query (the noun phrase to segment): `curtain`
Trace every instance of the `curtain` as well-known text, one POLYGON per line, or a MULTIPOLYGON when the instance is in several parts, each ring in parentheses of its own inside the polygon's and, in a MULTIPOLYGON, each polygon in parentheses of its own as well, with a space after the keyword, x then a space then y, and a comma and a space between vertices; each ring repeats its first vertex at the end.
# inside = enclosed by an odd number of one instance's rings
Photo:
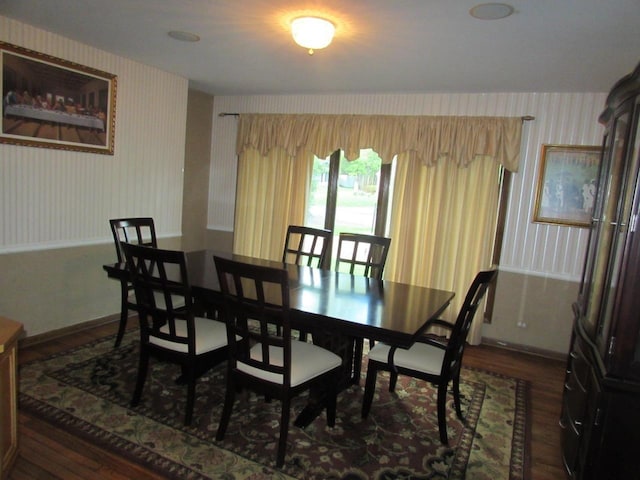
POLYGON ((312 154, 303 152, 296 158, 291 158, 283 149, 274 148, 264 157, 255 149, 248 149, 239 157, 236 193, 236 202, 233 253, 280 261, 282 257, 285 235, 289 224, 303 225, 309 185, 314 159, 312 154))
MULTIPOLYGON (((354 161, 359 155, 360 149, 373 148, 385 163, 397 162, 391 210, 391 249, 385 270, 385 278, 455 291, 456 295, 444 318, 454 321, 467 290, 477 271, 490 267, 497 218, 500 166, 516 173, 519 165, 522 120, 518 117, 481 117, 241 114, 239 123, 236 147, 239 161, 233 252, 270 259, 280 259, 288 223, 302 225, 314 155, 324 159, 337 149, 344 149, 346 158, 354 161)), ((479 343, 483 315, 478 311, 469 338, 471 343, 479 343)))
POLYGON ((463 168, 480 156, 489 155, 507 169, 514 172, 518 170, 522 121, 519 117, 407 116, 329 115, 241 114, 239 122, 236 148, 239 156, 247 149, 255 149, 265 158, 273 148, 283 148, 293 159, 303 151, 308 151, 323 159, 338 149, 344 150, 347 159, 354 160, 359 156, 360 149, 371 148, 377 152, 384 163, 390 163, 396 155, 407 154, 407 159, 416 159, 425 165, 433 167, 442 157, 463 168))
MULTIPOLYGON (((417 161, 398 158, 391 211, 391 247, 385 270, 385 278, 401 282, 453 291, 457 294, 442 318, 453 323, 461 307, 468 289, 477 272, 491 267, 499 197, 500 167, 490 156, 484 156, 463 169, 442 159, 429 169, 417 161)), ((483 319, 481 311, 477 311, 468 339, 471 344, 479 343, 483 319)))

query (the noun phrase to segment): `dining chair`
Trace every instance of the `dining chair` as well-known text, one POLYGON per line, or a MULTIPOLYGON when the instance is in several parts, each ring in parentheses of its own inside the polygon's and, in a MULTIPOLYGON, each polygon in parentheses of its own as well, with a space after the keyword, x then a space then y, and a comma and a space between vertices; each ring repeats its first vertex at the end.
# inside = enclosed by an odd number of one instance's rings
POLYGON ((138 371, 136 384, 131 404, 133 408, 139 404, 147 375, 150 357, 156 358, 180 365, 183 373, 176 382, 187 386, 187 399, 184 420, 184 425, 190 425, 192 419, 197 379, 208 370, 226 359, 227 334, 225 324, 216 320, 199 317, 194 314, 192 290, 189 282, 185 255, 183 251, 166 250, 147 246, 121 243, 135 292, 140 328, 140 347, 138 371))
POLYGON ((319 268, 325 267, 326 256, 332 237, 332 232, 329 230, 296 225, 289 225, 288 227, 283 251, 282 262, 299 265, 304 265, 319 268))
MULTIPOLYGON (((332 240, 332 234, 331 230, 295 225, 289 225, 288 227, 283 250, 282 262, 291 264, 307 266, 317 268, 324 268, 328 266, 329 259, 327 256, 332 240)), ((298 331, 298 338, 303 341, 307 341, 308 332, 302 331, 298 331)))
POLYGON ((339 236, 338 247, 335 265, 335 270, 340 271, 344 271, 341 265, 347 265, 348 274, 356 275, 362 275, 381 280, 387 257, 391 239, 386 237, 372 235, 342 232, 339 236))
POLYGON ((224 301, 222 312, 227 325, 228 365, 226 395, 222 414, 216 436, 217 441, 223 440, 231 415, 236 393, 239 389, 246 388, 269 399, 275 398, 281 401, 280 428, 276 462, 277 467, 281 467, 284 462, 292 398, 312 388, 318 388, 327 393, 327 424, 332 427, 335 423, 338 375, 341 367, 341 357, 314 344, 293 340, 291 336, 289 282, 287 270, 248 264, 215 256, 214 260, 224 301), (281 327, 280 334, 269 327, 275 323, 281 327), (249 319, 258 325, 249 327, 249 319))
POLYGON ((437 413, 440 439, 443 444, 448 444, 446 424, 446 396, 449 383, 453 381, 453 394, 457 417, 464 421, 461 409, 459 385, 462 360, 467 337, 473 318, 486 291, 497 275, 497 270, 486 270, 477 274, 470 287, 454 324, 436 318, 428 323, 427 330, 434 326, 444 328, 450 332, 448 338, 423 335, 409 349, 405 349, 379 342, 369 351, 367 372, 362 409, 362 419, 367 417, 372 404, 378 371, 390 371, 389 391, 394 392, 398 373, 426 381, 438 387, 437 398, 437 413))
MULTIPOLYGON (((157 248, 157 241, 153 217, 138 217, 136 218, 127 218, 113 219, 109 220, 117 254, 117 259, 119 263, 126 262, 125 257, 122 247, 122 243, 128 243, 146 245, 157 248)), ((126 330, 129 311, 135 311, 136 309, 133 287, 130 281, 121 280, 121 310, 118 330, 115 343, 115 347, 119 346, 126 330)))
MULTIPOLYGON (((335 266, 336 271, 345 271, 341 266, 347 265, 348 273, 354 275, 361 275, 379 280, 382 279, 383 272, 388 254, 391 239, 386 237, 372 235, 342 232, 339 237, 335 266)), ((357 337, 354 341, 353 383, 358 384, 360 380, 361 368, 364 346, 363 339, 357 337)), ((374 341, 369 339, 370 348, 374 346, 374 341)))

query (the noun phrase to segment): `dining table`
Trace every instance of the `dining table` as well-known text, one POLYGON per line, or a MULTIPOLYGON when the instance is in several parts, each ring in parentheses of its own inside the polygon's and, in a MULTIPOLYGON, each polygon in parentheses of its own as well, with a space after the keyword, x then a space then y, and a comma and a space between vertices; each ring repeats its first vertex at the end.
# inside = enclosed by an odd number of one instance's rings
MULTIPOLYGON (((313 342, 338 354, 343 360, 343 370, 339 390, 359 382, 363 339, 393 344, 401 348, 408 348, 428 329, 430 321, 439 317, 449 305, 454 296, 454 292, 387 280, 382 280, 331 270, 303 266, 213 250, 186 251, 188 276, 195 302, 201 311, 213 318, 221 308, 223 300, 214 261, 214 255, 252 264, 287 269, 289 278, 291 327, 310 334, 313 342)), ((321 412, 323 405, 322 394, 310 395, 308 406, 297 416, 295 426, 305 427, 321 412)), ((125 262, 102 265, 108 276, 126 283, 129 277, 125 262)))

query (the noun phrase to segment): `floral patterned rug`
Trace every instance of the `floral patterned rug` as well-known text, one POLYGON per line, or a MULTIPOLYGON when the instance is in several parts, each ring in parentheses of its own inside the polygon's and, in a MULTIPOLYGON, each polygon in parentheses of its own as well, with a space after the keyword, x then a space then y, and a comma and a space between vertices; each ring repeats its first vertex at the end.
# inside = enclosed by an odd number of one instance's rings
MULTIPOLYGON (((224 398, 225 368, 221 366, 207 373, 199 380, 192 427, 183 427, 186 387, 174 384, 180 368, 153 360, 140 405, 133 409, 129 407, 137 370, 137 332, 128 332, 119 348, 113 349, 114 337, 108 337, 48 358, 21 366, 19 407, 170 478, 183 479, 351 479, 418 479, 525 480, 529 478, 528 405, 528 384, 522 380, 497 375, 486 371, 463 368, 461 391, 466 425, 455 416, 451 394, 447 405, 449 447, 439 444, 436 413, 436 389, 426 383, 400 376, 395 394, 388 393, 388 375, 379 373, 376 394, 368 419, 362 421, 360 414, 364 381, 342 392, 338 398, 336 427, 328 428, 323 414, 304 430, 290 425, 285 466, 281 469, 274 468, 278 435, 279 401, 268 402, 248 392, 239 394, 225 439, 217 443, 215 436, 224 398)), ((292 419, 304 407, 307 397, 301 396, 293 404, 292 419)))

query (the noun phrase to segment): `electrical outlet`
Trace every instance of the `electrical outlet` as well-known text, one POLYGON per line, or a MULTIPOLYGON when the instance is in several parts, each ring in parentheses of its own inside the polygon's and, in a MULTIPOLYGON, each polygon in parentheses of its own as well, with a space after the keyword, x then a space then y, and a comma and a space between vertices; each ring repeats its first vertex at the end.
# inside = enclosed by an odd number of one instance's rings
POLYGON ((516 323, 519 328, 527 328, 527 324, 525 322, 521 321, 520 321, 516 323))

